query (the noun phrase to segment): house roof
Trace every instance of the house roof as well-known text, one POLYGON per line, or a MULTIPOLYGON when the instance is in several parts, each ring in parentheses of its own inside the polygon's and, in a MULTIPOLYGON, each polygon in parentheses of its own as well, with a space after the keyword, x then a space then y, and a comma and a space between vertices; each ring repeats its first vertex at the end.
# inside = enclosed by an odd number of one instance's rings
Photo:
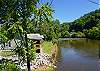
POLYGON ((27 37, 30 39, 37 40, 41 40, 45 37, 43 35, 37 34, 27 34, 27 37))

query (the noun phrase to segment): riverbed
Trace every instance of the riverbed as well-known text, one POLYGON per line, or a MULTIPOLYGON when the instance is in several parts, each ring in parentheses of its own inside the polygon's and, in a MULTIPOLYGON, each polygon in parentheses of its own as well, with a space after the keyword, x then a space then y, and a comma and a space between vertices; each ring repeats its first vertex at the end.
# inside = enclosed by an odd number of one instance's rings
POLYGON ((68 39, 64 40, 63 39, 61 40, 60 41, 58 50, 57 60, 56 67, 57 65, 56 71, 100 71, 100 40, 96 40, 84 39, 73 39, 69 40, 71 39, 66 40, 68 39))

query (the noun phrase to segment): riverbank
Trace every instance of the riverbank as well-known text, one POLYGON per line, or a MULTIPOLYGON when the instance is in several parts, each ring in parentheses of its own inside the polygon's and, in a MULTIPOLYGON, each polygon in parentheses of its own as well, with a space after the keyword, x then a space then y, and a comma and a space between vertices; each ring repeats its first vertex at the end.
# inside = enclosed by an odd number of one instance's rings
MULTIPOLYGON (((45 55, 43 55, 43 57, 42 57, 43 59, 42 59, 42 62, 49 62, 49 63, 47 63, 46 65, 42 65, 38 68, 32 70, 32 71, 54 71, 54 68, 56 68, 55 63, 56 62, 56 57, 58 57, 56 56, 57 55, 57 44, 54 44, 51 41, 44 41, 42 47, 43 48, 43 53, 42 54, 45 54, 45 55), (46 58, 45 55, 48 55, 46 58), (44 60, 44 58, 43 57, 45 57, 46 59, 44 60), (48 58, 50 58, 48 59, 48 58), (49 59, 50 59, 50 60, 49 59), (44 61, 43 60, 44 60, 44 61), (47 61, 46 61, 47 60, 47 61)), ((40 56, 41 56, 41 53, 40 56)), ((41 61, 40 62, 41 62, 41 61)))
POLYGON ((43 48, 43 52, 49 54, 51 54, 51 51, 53 47, 53 45, 52 41, 44 41, 42 46, 43 48))
POLYGON ((51 41, 45 41, 43 44, 43 52, 48 54, 51 58, 52 60, 52 64, 55 65, 57 54, 58 50, 58 46, 57 43, 52 44, 54 43, 51 41))

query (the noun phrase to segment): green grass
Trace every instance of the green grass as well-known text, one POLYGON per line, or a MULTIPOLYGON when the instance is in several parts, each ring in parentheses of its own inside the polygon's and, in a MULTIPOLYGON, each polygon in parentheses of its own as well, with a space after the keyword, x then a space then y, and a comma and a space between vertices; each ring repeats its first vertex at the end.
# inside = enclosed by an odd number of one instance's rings
POLYGON ((31 71, 54 71, 52 67, 43 66, 38 68, 34 70, 31 71))
MULTIPOLYGON (((48 54, 51 54, 51 50, 52 50, 53 44, 52 41, 45 41, 43 42, 43 52, 48 53, 48 54)), ((47 67, 43 71, 53 71, 53 68, 52 67, 47 67)), ((42 71, 41 69, 40 71, 42 71)), ((39 71, 39 70, 38 70, 39 71)))
POLYGON ((53 71, 53 68, 52 67, 48 67, 47 70, 48 71, 53 71))
POLYGON ((44 41, 43 44, 43 52, 50 54, 52 49, 52 45, 53 45, 51 41, 44 41))
POLYGON ((0 56, 4 56, 5 57, 10 56, 14 54, 12 51, 0 51, 0 56))

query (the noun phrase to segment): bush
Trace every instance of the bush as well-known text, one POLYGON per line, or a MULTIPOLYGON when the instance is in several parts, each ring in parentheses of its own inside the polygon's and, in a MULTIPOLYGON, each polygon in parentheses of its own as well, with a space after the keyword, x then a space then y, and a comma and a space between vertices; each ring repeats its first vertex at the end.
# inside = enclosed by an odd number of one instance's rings
POLYGON ((75 33, 71 33, 73 34, 70 36, 76 38, 74 37, 79 38, 85 37, 85 34, 81 32, 73 32, 75 33))
POLYGON ((87 38, 96 39, 100 39, 100 29, 96 27, 92 27, 94 28, 88 30, 84 30, 84 32, 87 38))
POLYGON ((70 33, 67 31, 62 31, 61 33, 61 37, 66 38, 66 37, 70 37, 70 33))
POLYGON ((58 40, 57 39, 53 39, 52 41, 53 45, 56 44, 58 44, 58 40))
POLYGON ((4 62, 4 63, 0 65, 0 71, 21 71, 21 70, 18 65, 14 63, 9 61, 10 62, 4 62))

